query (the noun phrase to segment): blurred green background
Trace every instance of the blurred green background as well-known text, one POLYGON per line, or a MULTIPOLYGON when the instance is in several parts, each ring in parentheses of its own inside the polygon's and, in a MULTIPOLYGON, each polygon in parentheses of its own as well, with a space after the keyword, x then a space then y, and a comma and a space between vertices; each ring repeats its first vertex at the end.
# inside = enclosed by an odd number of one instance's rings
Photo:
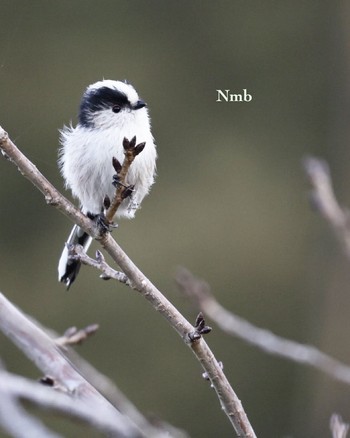
MULTIPOLYGON (((79 101, 85 86, 103 78, 128 79, 148 103, 159 154, 157 182, 134 221, 121 221, 114 235, 126 252, 187 318, 194 322, 197 312, 178 292, 173 279, 177 265, 183 265, 208 281, 219 301, 237 314, 280 335, 314 345, 342 361, 350 363, 348 336, 350 329, 350 265, 327 225, 309 206, 307 196, 309 188, 300 162, 307 153, 324 157, 331 167, 338 196, 342 204, 350 206, 349 101, 349 36, 350 6, 345 2, 317 1, 151 1, 33 1, 0 0, 0 124, 50 181, 63 191, 63 184, 57 168, 58 129, 76 119, 79 101), (250 103, 216 103, 216 88, 240 92, 244 87, 254 97, 250 103)), ((211 388, 201 377, 201 368, 170 326, 135 292, 113 282, 101 282, 96 271, 85 268, 68 294, 57 280, 57 261, 72 224, 54 209, 45 205, 42 195, 5 160, 0 160, 0 255, 1 291, 23 310, 60 333, 73 324, 79 327, 95 322, 102 326, 96 336, 78 349, 80 353, 115 382, 143 412, 157 416, 189 432, 194 437, 232 436, 232 430, 211 388)), ((328 437, 330 415, 336 411, 349 421, 350 388, 314 370, 269 356, 215 329, 207 339, 237 393, 259 437, 328 437)), ((1 356, 10 371, 37 378, 41 373, 1 334, 1 356)), ((86 430, 62 421, 57 427, 65 436, 86 436, 86 430)))

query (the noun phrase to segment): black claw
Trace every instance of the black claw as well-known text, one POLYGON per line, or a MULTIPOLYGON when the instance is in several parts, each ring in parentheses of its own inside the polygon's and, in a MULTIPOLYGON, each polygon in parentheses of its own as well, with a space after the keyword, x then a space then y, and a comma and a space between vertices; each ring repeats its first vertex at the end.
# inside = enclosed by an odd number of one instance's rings
POLYGON ((134 190, 135 185, 126 185, 120 181, 120 178, 118 174, 114 174, 113 177, 112 185, 116 188, 120 187, 119 186, 123 187, 124 190, 122 190, 121 195, 122 199, 125 199, 131 196, 134 190))
POLYGON ((115 226, 109 222, 103 212, 98 214, 87 213, 87 215, 91 220, 95 221, 97 227, 101 235, 111 231, 115 226))
POLYGON ((113 175, 113 178, 112 185, 117 188, 119 186, 121 186, 125 188, 130 187, 126 185, 120 181, 120 178, 118 174, 114 174, 116 175, 113 175))
POLYGON ((102 213, 98 215, 97 214, 96 222, 99 229, 102 235, 103 234, 111 231, 111 225, 104 214, 102 213))
POLYGON ((131 196, 134 190, 135 185, 128 185, 130 186, 126 186, 123 191, 121 197, 122 195, 122 199, 125 199, 131 196))
POLYGON ((120 178, 118 174, 114 174, 116 175, 113 175, 112 181, 112 185, 117 188, 121 183, 120 182, 120 178))
POLYGON ((202 313, 201 311, 196 318, 195 326, 193 327, 196 329, 192 332, 188 334, 188 336, 191 341, 192 342, 200 339, 202 335, 207 334, 211 332, 212 328, 208 326, 205 325, 205 320, 202 313))

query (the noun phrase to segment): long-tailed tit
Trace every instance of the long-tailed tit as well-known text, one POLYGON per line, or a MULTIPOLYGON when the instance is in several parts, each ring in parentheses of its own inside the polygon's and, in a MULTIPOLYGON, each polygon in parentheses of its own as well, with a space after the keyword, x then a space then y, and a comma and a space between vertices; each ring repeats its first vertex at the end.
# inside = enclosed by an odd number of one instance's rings
MULTIPOLYGON (((154 181, 156 157, 156 149, 150 127, 150 121, 145 102, 141 100, 133 86, 126 82, 110 80, 103 80, 90 85, 84 93, 80 104, 79 119, 76 127, 64 127, 61 133, 61 147, 59 157, 59 164, 61 172, 65 180, 66 187, 70 188, 74 196, 79 199, 83 213, 93 216, 101 213, 106 195, 112 200, 116 188, 112 185, 115 172, 111 161, 114 156, 122 163, 124 157, 123 138, 130 139, 136 135, 137 143, 146 142, 144 150, 136 157, 127 174, 127 183, 134 186, 132 195, 123 201, 118 210, 116 216, 121 217, 133 218, 143 199, 147 194, 154 181)), ((65 245, 59 262, 58 271, 59 281, 64 282, 68 289, 75 279, 80 269, 80 262, 69 259, 67 245, 65 245)), ((86 252, 92 240, 79 226, 74 226, 68 239, 67 244, 81 244, 86 252)))

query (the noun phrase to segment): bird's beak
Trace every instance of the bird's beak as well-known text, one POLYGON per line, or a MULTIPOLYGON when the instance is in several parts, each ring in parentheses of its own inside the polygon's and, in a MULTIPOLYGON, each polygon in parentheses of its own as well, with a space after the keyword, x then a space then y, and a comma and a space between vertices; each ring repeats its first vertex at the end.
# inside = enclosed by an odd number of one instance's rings
POLYGON ((134 106, 133 107, 134 110, 137 110, 145 107, 146 105, 146 103, 142 100, 138 100, 134 106))

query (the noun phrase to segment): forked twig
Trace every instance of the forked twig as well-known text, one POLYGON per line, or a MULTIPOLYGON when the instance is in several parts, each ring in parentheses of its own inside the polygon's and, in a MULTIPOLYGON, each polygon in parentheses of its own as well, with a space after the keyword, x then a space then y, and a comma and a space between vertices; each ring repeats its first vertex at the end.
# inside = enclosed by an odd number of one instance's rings
MULTIPOLYGON (((114 157, 112 163, 114 168, 116 172, 117 181, 115 181, 116 191, 113 199, 108 207, 106 214, 106 217, 109 222, 112 222, 115 215, 117 211, 123 200, 132 195, 133 187, 127 184, 127 175, 130 167, 137 155, 141 153, 144 148, 146 143, 144 142, 136 144, 136 135, 130 141, 125 137, 123 141, 124 155, 124 160, 122 166, 118 159, 114 157)), ((108 206, 109 200, 104 199, 108 206)))
POLYGON ((237 337, 269 354, 282 357, 290 360, 294 362, 311 366, 327 374, 331 377, 350 385, 350 367, 340 362, 328 355, 322 352, 313 346, 299 343, 295 341, 283 338, 275 334, 268 330, 257 327, 248 321, 238 316, 224 308, 215 298, 211 292, 208 284, 203 280, 196 277, 184 267, 177 271, 176 280, 182 292, 197 305, 200 310, 215 322, 217 326, 229 335, 237 337))
POLYGON ((77 329, 77 327, 71 327, 67 329, 63 335, 55 339, 56 344, 60 347, 65 347, 69 345, 77 345, 83 342, 89 337, 96 333, 99 328, 99 324, 91 324, 81 329, 77 329))
POLYGON ((88 256, 84 249, 81 245, 72 245, 69 249, 69 255, 71 258, 80 260, 82 264, 90 266, 95 268, 101 271, 102 273, 99 277, 104 280, 114 279, 126 285, 131 286, 131 284, 127 276, 123 272, 117 271, 112 268, 107 264, 103 255, 101 251, 97 250, 96 253, 96 258, 95 260, 88 256))

